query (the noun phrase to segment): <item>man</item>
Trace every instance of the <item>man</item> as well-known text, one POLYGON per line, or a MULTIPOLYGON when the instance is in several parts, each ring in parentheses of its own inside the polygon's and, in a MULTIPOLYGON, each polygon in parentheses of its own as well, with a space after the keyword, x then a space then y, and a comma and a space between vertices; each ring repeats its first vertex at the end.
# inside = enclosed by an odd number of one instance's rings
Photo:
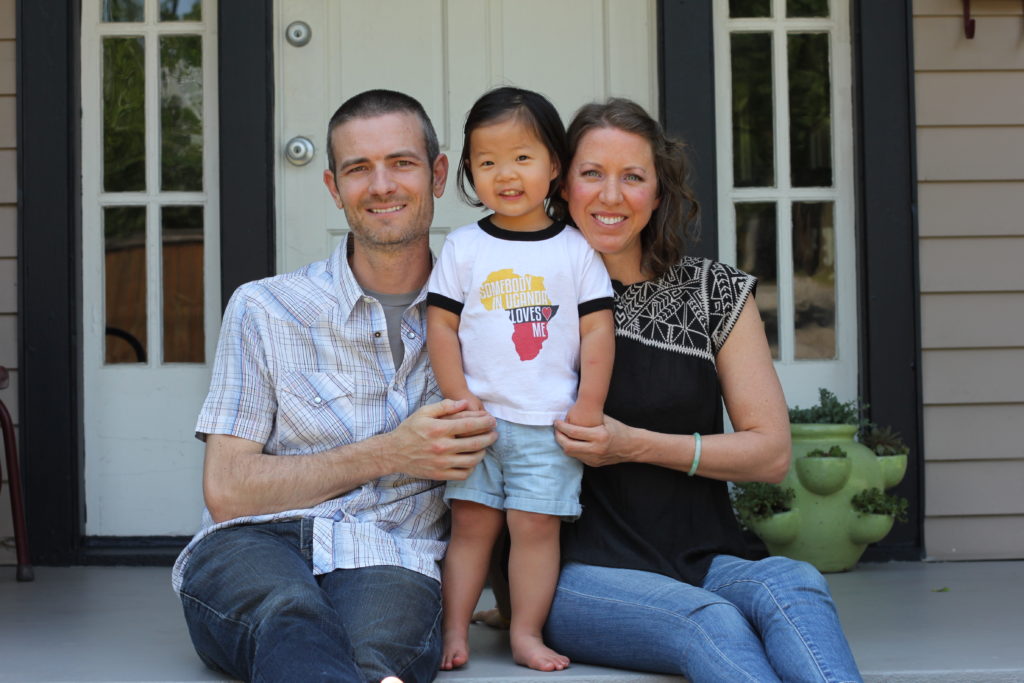
POLYGON ((408 682, 433 680, 441 654, 439 570, 447 527, 439 482, 465 477, 495 438, 491 416, 465 411, 465 402, 443 401, 428 366, 425 341, 425 286, 432 264, 428 241, 434 198, 442 196, 448 171, 447 157, 439 152, 433 127, 418 101, 397 92, 374 90, 350 98, 332 117, 328 130, 329 169, 323 173, 327 189, 348 220, 350 233, 329 258, 292 273, 242 285, 226 308, 210 390, 199 417, 196 434, 206 440, 204 475, 204 527, 179 557, 173 573, 193 642, 202 661, 241 679, 376 681, 393 674, 408 682))

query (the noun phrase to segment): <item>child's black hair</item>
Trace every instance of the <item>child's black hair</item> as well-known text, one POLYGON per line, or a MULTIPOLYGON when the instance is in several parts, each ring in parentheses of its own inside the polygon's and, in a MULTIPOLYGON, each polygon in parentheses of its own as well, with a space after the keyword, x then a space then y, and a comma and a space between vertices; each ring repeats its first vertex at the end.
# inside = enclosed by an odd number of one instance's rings
POLYGON ((544 96, 532 91, 513 87, 500 87, 487 92, 476 101, 468 113, 464 129, 464 141, 457 172, 457 188, 459 196, 472 206, 482 207, 483 203, 475 195, 475 186, 469 161, 471 133, 478 128, 515 117, 531 128, 534 133, 547 149, 552 161, 558 165, 558 175, 550 182, 547 195, 547 214, 554 220, 566 220, 568 216, 567 204, 562 198, 560 192, 569 161, 564 125, 556 109, 544 96))

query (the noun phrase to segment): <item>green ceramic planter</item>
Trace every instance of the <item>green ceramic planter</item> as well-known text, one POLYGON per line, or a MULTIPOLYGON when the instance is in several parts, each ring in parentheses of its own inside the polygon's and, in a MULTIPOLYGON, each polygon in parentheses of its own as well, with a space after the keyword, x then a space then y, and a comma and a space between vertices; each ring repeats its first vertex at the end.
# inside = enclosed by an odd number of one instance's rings
POLYGON ((823 572, 836 572, 849 570, 855 566, 869 543, 878 541, 888 533, 888 528, 877 539, 878 527, 872 527, 852 510, 850 499, 858 493, 872 487, 883 489, 893 487, 902 477, 901 465, 895 461, 883 461, 869 449, 853 440, 857 429, 854 425, 793 424, 791 428, 793 465, 781 486, 794 488, 793 512, 797 513, 797 533, 788 541, 772 540, 753 529, 760 536, 771 553, 809 562, 823 572), (806 453, 816 449, 828 450, 836 444, 847 453, 847 458, 806 458, 806 453), (844 470, 849 467, 844 480, 836 488, 837 473, 822 474, 821 479, 809 473, 811 469, 844 470), (847 460, 847 464, 810 464, 805 460, 847 460))
POLYGON ((805 456, 796 459, 794 463, 799 480, 803 486, 813 493, 824 496, 834 493, 844 486, 849 478, 852 467, 852 462, 849 457, 809 457, 805 456))
POLYGON ((800 512, 795 510, 775 514, 765 519, 755 520, 750 523, 751 527, 758 536, 766 541, 770 540, 774 544, 788 544, 794 540, 799 530, 800 512))
POLYGON ((850 540, 857 544, 868 544, 880 541, 889 533, 894 523, 894 519, 891 515, 873 514, 867 514, 854 512, 854 519, 850 527, 850 540))
POLYGON ((907 468, 907 455, 903 454, 902 455, 880 456, 876 456, 882 469, 884 485, 886 489, 893 487, 903 479, 907 468))

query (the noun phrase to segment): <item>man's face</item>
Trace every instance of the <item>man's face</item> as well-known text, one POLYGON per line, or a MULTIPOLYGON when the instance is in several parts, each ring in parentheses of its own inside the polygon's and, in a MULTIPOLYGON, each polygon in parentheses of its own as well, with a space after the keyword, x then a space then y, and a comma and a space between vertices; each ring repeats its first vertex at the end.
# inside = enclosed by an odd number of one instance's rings
POLYGON ((427 159, 423 131, 417 116, 409 113, 390 113, 378 116, 352 119, 334 129, 332 136, 336 172, 324 171, 324 182, 337 206, 344 211, 354 237, 360 245, 377 249, 397 249, 418 241, 426 241, 433 216, 433 198, 442 196, 446 180, 448 165, 446 156, 442 154, 435 160, 427 159))

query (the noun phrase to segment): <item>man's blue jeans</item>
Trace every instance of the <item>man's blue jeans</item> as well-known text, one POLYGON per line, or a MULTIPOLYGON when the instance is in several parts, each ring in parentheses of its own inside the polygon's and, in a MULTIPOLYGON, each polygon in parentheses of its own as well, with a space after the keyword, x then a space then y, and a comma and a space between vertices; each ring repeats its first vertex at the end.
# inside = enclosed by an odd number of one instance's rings
POLYGON ((717 556, 700 588, 654 573, 570 563, 563 568, 545 631, 545 643, 576 662, 683 675, 696 682, 713 681, 861 681, 858 670, 840 625, 826 581, 816 569, 805 563, 777 556, 754 562, 730 556, 717 556))
POLYGON ((181 595, 186 621, 197 653, 208 666, 247 681, 378 681, 393 674, 408 682, 434 680, 441 658, 441 611, 439 582, 418 573, 394 565, 340 570, 314 577, 311 562, 312 519, 276 523, 225 528, 208 536, 196 548, 185 570, 181 595))

